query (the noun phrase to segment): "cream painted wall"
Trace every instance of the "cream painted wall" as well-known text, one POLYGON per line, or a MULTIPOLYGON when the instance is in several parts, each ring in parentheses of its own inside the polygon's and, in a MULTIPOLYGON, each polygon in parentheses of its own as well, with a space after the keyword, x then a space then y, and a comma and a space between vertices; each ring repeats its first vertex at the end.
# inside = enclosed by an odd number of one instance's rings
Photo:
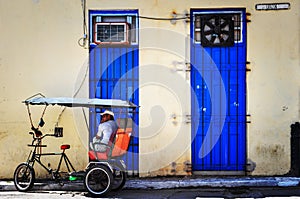
POLYGON ((251 62, 250 67, 252 71, 248 75, 247 83, 248 85, 248 111, 251 116, 248 131, 248 157, 258 164, 254 174, 264 175, 265 174, 284 174, 288 172, 290 167, 290 125, 299 120, 299 57, 299 10, 300 6, 299 1, 291 1, 291 9, 287 11, 269 11, 269 12, 249 10, 252 14, 251 18, 252 22, 248 25, 248 60, 251 62))
MULTIPOLYGON (((29 150, 26 146, 31 140, 27 133, 30 128, 25 106, 20 102, 33 94, 40 92, 47 96, 72 96, 84 79, 84 86, 80 91, 80 96, 88 96, 87 91, 88 83, 85 78, 86 73, 88 50, 79 46, 76 41, 83 36, 81 0, 16 0, 12 1, 0 0, 0 21, 2 41, 0 47, 0 145, 1 154, 0 167, 0 178, 12 178, 13 172, 18 163, 26 160, 29 150)), ((247 133, 248 157, 257 164, 253 175, 279 175, 288 172, 290 165, 290 125, 299 120, 299 49, 300 4, 299 0, 289 0, 292 9, 284 11, 255 11, 255 4, 262 1, 231 0, 219 1, 204 0, 200 2, 195 0, 181 1, 154 0, 142 1, 134 0, 124 1, 87 0, 87 9, 95 10, 126 9, 138 9, 141 16, 160 17, 167 18, 172 16, 172 11, 179 15, 194 8, 246 7, 251 16, 248 25, 247 58, 250 62, 251 72, 247 72, 247 112, 251 115, 247 133)), ((171 169, 175 168, 175 174, 186 175, 185 165, 191 161, 190 143, 191 143, 189 118, 190 112, 189 73, 184 72, 184 62, 189 59, 189 24, 182 21, 172 24, 168 21, 160 21, 140 19, 140 72, 140 167, 141 175, 159 175, 174 174, 171 169)), ((69 143, 72 147, 68 152, 77 169, 83 169, 87 161, 86 145, 87 141, 86 128, 83 121, 81 110, 67 110, 63 113, 60 123, 64 127, 65 137, 61 139, 48 138, 49 150, 58 150, 60 143, 69 143)), ((45 131, 52 132, 58 115, 62 110, 56 107, 47 110, 45 131)), ((41 111, 40 107, 34 107, 33 113, 36 122, 41 111)), ((271 2, 282 2, 275 0, 271 2)))
MULTIPOLYGON (((27 147, 31 140, 28 134, 30 130, 30 125, 25 106, 21 102, 27 98, 39 92, 49 97, 56 96, 72 96, 84 74, 82 72, 88 55, 88 51, 77 44, 78 39, 82 36, 82 13, 80 1, 77 3, 71 0, 57 0, 53 1, 45 0, 18 0, 12 1, 0 0, 0 21, 1 31, 0 35, 2 39, 0 47, 0 113, 0 149, 1 153, 0 166, 0 178, 12 178, 14 170, 19 163, 25 161, 29 153, 29 147, 27 147)), ((44 143, 49 143, 46 150, 53 151, 60 151, 59 147, 61 143, 67 143, 71 144, 70 157, 78 169, 85 167, 87 160, 86 149, 82 146, 81 135, 75 131, 78 125, 73 125, 74 121, 74 115, 72 111, 66 110, 62 116, 61 123, 64 127, 65 137, 61 139, 48 138, 44 143)), ((46 113, 44 133, 52 133, 58 114, 62 111, 58 108, 49 107, 46 113)), ((33 107, 33 117, 37 125, 41 112, 41 107, 33 107)), ((81 93, 85 93, 84 88, 81 93)))

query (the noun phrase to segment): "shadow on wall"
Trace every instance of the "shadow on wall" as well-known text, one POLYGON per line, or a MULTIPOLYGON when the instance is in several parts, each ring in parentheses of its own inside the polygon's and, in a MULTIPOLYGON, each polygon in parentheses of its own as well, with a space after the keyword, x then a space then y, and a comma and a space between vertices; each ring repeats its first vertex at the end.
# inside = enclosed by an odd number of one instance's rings
POLYGON ((291 125, 291 138, 290 142, 291 146, 291 166, 290 171, 286 174, 284 175, 289 176, 300 176, 300 124, 299 122, 295 122, 297 123, 291 125))

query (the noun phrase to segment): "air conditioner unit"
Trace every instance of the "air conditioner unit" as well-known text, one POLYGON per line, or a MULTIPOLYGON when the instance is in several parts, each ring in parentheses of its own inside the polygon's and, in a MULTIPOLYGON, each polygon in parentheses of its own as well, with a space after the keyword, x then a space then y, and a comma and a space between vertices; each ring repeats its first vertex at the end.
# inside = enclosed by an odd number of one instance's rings
POLYGON ((128 30, 129 32, 129 27, 127 23, 118 23, 114 22, 110 23, 102 22, 98 22, 94 24, 94 43, 102 45, 105 44, 129 44, 129 35, 128 30))

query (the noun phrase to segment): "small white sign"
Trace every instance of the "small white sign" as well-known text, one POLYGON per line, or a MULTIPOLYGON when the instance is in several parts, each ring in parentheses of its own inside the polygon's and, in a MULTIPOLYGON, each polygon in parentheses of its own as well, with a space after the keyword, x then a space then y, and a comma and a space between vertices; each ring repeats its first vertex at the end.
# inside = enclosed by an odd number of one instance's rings
POLYGON ((256 4, 255 8, 257 9, 255 10, 285 10, 290 9, 290 3, 270 3, 266 4, 256 4))

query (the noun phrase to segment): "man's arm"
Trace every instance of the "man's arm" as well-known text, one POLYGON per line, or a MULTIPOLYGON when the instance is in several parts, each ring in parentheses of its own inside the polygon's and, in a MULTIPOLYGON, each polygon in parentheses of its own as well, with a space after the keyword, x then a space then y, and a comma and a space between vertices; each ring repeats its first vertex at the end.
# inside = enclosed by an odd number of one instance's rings
POLYGON ((101 138, 103 135, 103 124, 100 124, 98 127, 98 131, 95 137, 97 138, 95 139, 101 139, 101 138))

